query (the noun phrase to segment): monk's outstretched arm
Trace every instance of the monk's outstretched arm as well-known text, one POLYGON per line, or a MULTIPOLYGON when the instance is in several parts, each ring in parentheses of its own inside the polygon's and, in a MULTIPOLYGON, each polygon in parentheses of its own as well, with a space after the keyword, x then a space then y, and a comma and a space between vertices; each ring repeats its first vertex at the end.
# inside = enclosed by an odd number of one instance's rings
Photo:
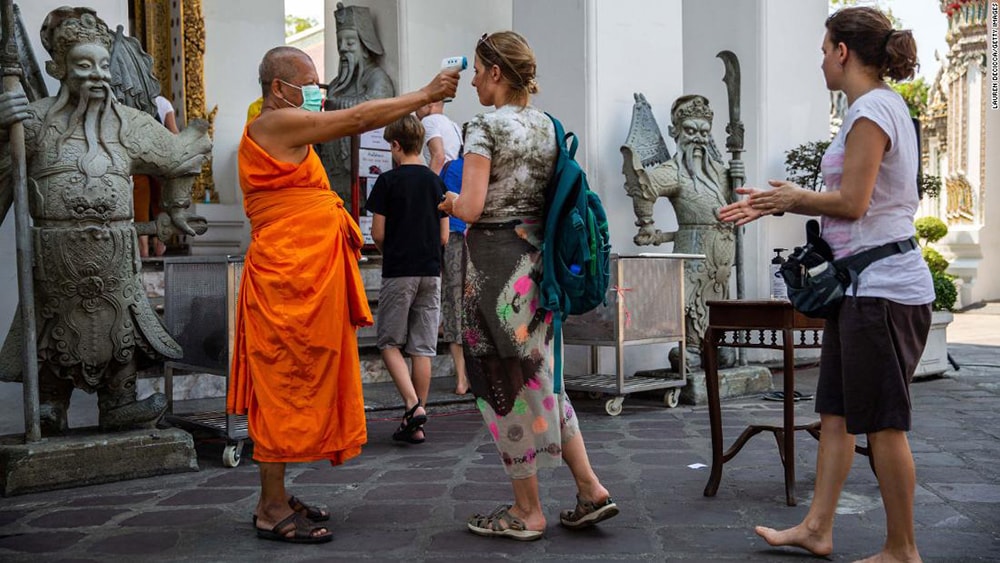
POLYGON ((441 71, 429 84, 419 90, 395 97, 367 101, 351 108, 325 112, 312 112, 295 108, 289 108, 267 113, 253 122, 250 127, 251 137, 270 153, 277 151, 297 148, 358 134, 384 126, 414 111, 425 104, 454 96, 458 83, 459 75, 457 70, 441 71))

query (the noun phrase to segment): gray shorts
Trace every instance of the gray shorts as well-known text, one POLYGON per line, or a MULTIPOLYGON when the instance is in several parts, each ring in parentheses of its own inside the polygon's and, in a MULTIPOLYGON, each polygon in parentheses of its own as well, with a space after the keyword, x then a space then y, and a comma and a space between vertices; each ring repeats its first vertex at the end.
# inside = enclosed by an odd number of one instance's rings
POLYGON ((403 348, 410 356, 435 356, 440 315, 440 278, 436 276, 416 277, 383 278, 379 296, 376 328, 378 349, 403 348))
POLYGON ((871 433, 886 429, 909 430, 911 423, 911 409, 909 385, 925 346, 931 321, 931 305, 912 306, 872 297, 845 297, 837 318, 827 320, 824 329, 819 380, 817 387, 815 409, 817 413, 843 416, 846 420, 847 431, 852 434, 871 433))

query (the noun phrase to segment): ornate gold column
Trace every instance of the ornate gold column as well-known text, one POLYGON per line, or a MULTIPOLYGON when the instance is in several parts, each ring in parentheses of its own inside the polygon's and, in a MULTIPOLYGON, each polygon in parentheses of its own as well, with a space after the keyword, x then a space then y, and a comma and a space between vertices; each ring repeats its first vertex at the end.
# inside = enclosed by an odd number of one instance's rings
MULTIPOLYGON (((209 135, 214 138, 214 120, 218 110, 217 106, 208 112, 206 105, 204 79, 205 29, 202 7, 202 0, 183 0, 183 36, 184 74, 185 80, 184 97, 186 120, 203 119, 209 122, 209 135)), ((210 201, 218 203, 218 195, 215 189, 212 171, 212 160, 208 159, 203 166, 202 171, 193 188, 193 196, 197 202, 205 199, 205 191, 210 189, 210 201)))
MULTIPOLYGON (((204 77, 205 27, 201 0, 180 0, 172 4, 171 0, 132 0, 133 27, 132 34, 139 39, 154 61, 154 72, 160 81, 163 94, 175 104, 178 125, 182 126, 192 119, 206 119, 210 124, 209 134, 214 137, 214 119, 218 109, 207 110, 205 98, 204 77), (172 41, 175 36, 179 41, 172 41)), ((214 188, 211 158, 204 165, 202 171, 193 188, 193 196, 196 201, 204 201, 205 189, 210 190, 211 201, 218 202, 218 196, 214 188)))

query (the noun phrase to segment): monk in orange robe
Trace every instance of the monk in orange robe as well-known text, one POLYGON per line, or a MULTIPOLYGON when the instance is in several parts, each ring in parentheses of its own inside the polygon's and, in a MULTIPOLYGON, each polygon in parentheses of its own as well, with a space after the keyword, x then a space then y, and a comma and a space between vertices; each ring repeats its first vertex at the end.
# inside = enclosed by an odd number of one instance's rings
POLYGON ((259 538, 300 543, 330 542, 333 533, 319 523, 329 519, 329 512, 309 505, 285 492, 285 463, 329 459, 334 466, 358 455, 367 438, 355 328, 373 323, 357 265, 362 241, 360 230, 330 186, 321 163, 311 145, 381 127, 431 102, 454 96, 458 81, 458 71, 441 72, 421 90, 393 98, 373 100, 342 110, 321 113, 315 103, 319 79, 312 60, 300 49, 279 46, 266 53, 259 67, 263 98, 260 115, 247 124, 238 153, 240 183, 252 231, 239 290, 235 345, 226 411, 248 416, 249 431, 260 470, 261 494, 253 517, 259 538))

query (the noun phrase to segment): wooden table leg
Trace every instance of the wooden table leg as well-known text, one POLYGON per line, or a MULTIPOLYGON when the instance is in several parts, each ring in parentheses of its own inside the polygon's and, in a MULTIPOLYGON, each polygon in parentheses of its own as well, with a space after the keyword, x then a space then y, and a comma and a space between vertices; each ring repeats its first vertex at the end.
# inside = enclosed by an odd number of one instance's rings
POLYGON ((723 436, 721 416, 721 411, 716 338, 716 331, 709 327, 706 332, 704 340, 704 354, 703 363, 705 371, 706 388, 710 421, 710 429, 712 449, 712 458, 710 478, 704 490, 704 496, 715 496, 720 483, 723 463, 723 436))
POLYGON ((783 399, 784 455, 782 460, 784 468, 786 499, 787 506, 796 506, 795 489, 795 429, 794 410, 795 406, 794 353, 794 335, 792 330, 785 329, 782 334, 783 342, 783 385, 784 395, 783 399))

